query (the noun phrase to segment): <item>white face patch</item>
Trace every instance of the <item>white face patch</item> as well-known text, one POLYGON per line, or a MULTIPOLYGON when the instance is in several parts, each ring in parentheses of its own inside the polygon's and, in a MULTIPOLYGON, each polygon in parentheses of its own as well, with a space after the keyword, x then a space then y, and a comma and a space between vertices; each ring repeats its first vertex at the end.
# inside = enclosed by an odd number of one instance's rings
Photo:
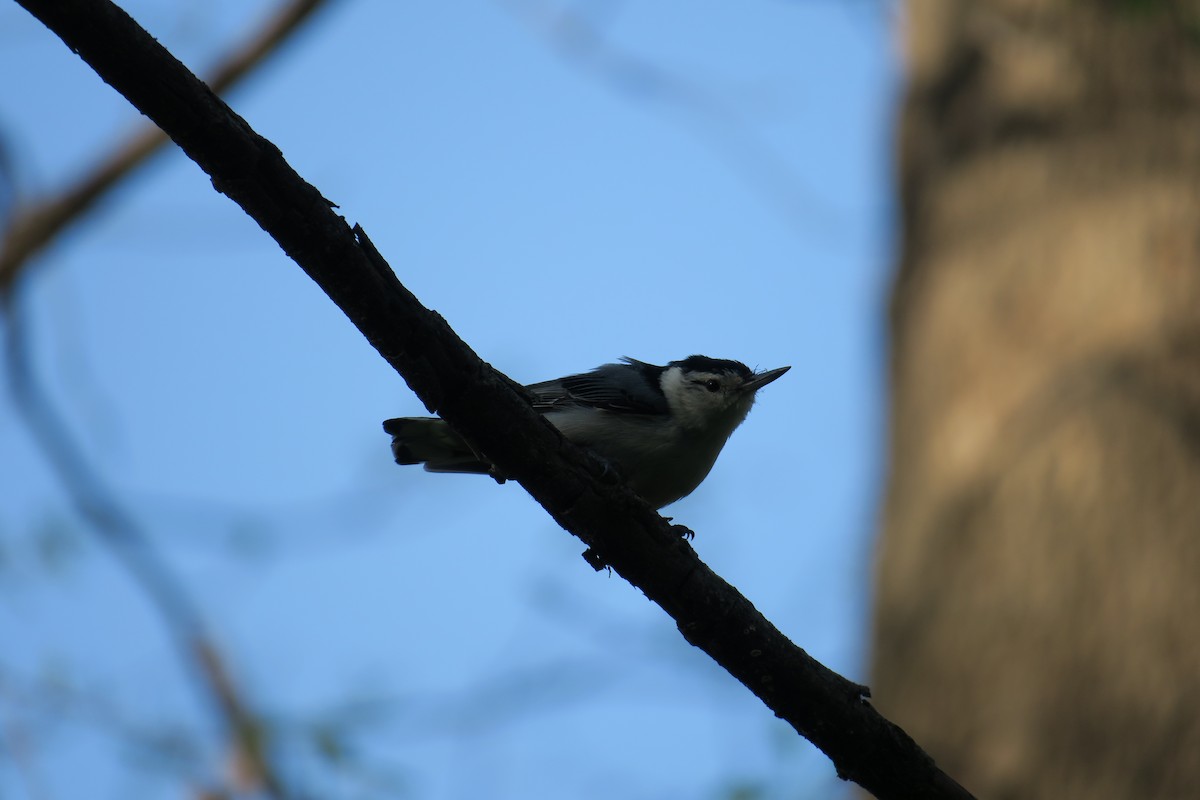
POLYGON ((686 428, 714 428, 728 435, 745 417, 754 401, 754 393, 744 393, 739 390, 743 382, 740 377, 728 373, 692 372, 685 374, 682 369, 675 367, 664 372, 662 379, 662 388, 675 419, 686 428))

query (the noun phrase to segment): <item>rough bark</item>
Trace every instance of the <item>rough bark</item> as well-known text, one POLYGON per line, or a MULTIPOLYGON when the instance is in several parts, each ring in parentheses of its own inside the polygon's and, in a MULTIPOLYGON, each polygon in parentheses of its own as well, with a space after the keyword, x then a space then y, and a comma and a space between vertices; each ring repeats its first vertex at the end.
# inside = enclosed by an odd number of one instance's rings
POLYGON ((1178 798, 1194 796, 1200 783, 1200 3, 997 0, 913 0, 909 5, 910 84, 899 131, 904 247, 893 294, 891 472, 879 558, 873 686, 879 707, 915 734, 950 771, 985 798, 1178 798))

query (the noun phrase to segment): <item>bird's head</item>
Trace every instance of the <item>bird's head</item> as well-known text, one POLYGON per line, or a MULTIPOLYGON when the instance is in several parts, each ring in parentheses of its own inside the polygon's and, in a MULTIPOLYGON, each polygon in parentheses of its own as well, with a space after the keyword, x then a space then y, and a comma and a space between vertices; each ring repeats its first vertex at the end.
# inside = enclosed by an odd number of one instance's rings
POLYGON ((788 371, 788 366, 756 373, 741 362, 694 355, 682 360, 670 362, 661 377, 661 387, 672 414, 682 427, 695 430, 720 429, 727 435, 743 421, 753 404, 756 392, 788 371))

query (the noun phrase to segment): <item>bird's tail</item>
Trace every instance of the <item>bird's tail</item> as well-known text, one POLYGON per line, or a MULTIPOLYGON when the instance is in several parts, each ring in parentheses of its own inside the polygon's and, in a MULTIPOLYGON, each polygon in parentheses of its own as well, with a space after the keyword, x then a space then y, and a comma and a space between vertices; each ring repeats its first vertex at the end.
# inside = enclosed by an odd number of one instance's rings
POLYGON ((416 418, 395 418, 384 421, 383 430, 392 436, 391 447, 396 463, 404 465, 423 464, 426 471, 437 472, 488 474, 493 471, 493 465, 478 454, 441 419, 420 417, 416 418))

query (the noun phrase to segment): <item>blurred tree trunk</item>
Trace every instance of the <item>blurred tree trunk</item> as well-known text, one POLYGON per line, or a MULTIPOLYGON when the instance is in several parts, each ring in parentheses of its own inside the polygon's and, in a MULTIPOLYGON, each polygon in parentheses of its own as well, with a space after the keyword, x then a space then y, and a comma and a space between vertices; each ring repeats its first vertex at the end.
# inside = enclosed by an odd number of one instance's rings
POLYGON ((873 687, 878 707, 927 747, 942 766, 981 798, 1127 799, 1200 797, 1200 2, 1140 0, 911 0, 908 5, 909 92, 900 122, 904 249, 893 296, 892 472, 879 555, 873 687))

